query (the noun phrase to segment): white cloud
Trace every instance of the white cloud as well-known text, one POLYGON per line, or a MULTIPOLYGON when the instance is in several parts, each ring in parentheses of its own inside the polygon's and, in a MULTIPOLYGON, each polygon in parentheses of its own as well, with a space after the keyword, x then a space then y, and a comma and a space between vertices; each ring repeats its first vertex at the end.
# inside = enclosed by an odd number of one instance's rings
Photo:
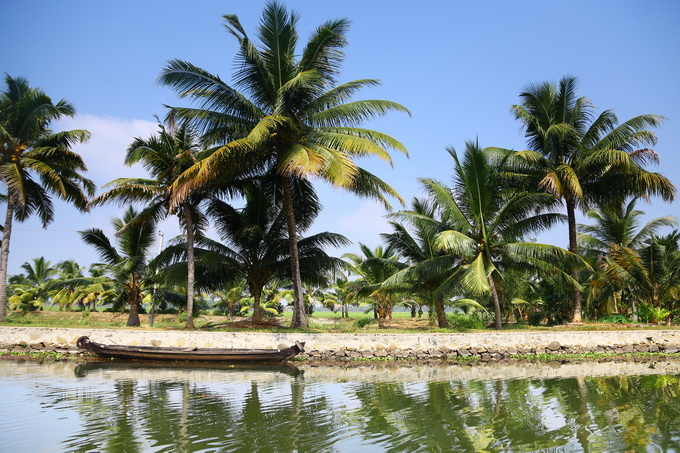
POLYGON ((64 119, 59 122, 54 130, 86 129, 92 134, 89 141, 74 147, 74 151, 80 154, 84 160, 88 168, 87 176, 100 186, 114 179, 122 177, 142 177, 147 175, 141 166, 126 167, 123 163, 126 150, 135 137, 146 138, 157 132, 157 123, 151 121, 134 119, 130 120, 111 117, 99 117, 87 114, 64 119))

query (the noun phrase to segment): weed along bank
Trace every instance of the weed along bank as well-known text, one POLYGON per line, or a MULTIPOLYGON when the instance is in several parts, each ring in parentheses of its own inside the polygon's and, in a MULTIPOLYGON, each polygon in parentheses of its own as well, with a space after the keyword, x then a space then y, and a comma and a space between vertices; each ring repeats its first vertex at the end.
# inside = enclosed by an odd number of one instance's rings
POLYGON ((282 348, 299 341, 306 343, 305 352, 297 357, 310 360, 339 359, 345 360, 381 358, 390 359, 441 359, 457 357, 478 358, 484 360, 506 359, 515 356, 603 353, 619 354, 640 353, 665 353, 674 354, 680 352, 680 330, 614 331, 571 331, 434 333, 275 333, 174 331, 24 327, 0 327, 0 353, 48 351, 76 354, 76 340, 85 334, 98 343, 139 346, 202 348, 282 348))

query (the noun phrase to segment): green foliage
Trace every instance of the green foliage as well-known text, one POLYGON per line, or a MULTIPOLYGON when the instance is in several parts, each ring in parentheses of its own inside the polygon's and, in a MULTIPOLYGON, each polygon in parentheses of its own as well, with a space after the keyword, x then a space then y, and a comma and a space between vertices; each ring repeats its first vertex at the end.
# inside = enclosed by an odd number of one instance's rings
POLYGON ((10 310, 20 310, 25 313, 29 311, 33 311, 41 309, 42 305, 42 302, 34 297, 34 293, 28 288, 22 288, 16 286, 12 289, 13 293, 8 300, 10 310))
MULTIPOLYGON (((649 129, 660 125, 664 118, 656 115, 640 115, 620 124, 613 111, 606 110, 598 114, 590 98, 576 96, 578 82, 575 77, 563 77, 558 84, 547 82, 529 85, 521 95, 521 104, 512 106, 514 117, 522 122, 529 149, 515 153, 517 157, 524 161, 523 178, 524 184, 533 181, 533 190, 540 190, 552 194, 565 204, 568 219, 569 251, 577 252, 575 215, 578 209, 585 210, 588 206, 615 204, 629 196, 659 196, 665 200, 672 201, 677 190, 669 179, 659 173, 649 171, 644 168, 647 163, 658 162, 658 155, 650 146, 656 144, 656 135, 649 129)), ((581 288, 574 284, 572 293, 573 311, 572 322, 581 322, 581 288)), ((575 281, 579 279, 579 267, 573 265, 571 275, 575 281)))
MULTIPOLYGON (((155 273, 150 272, 146 259, 155 238, 155 222, 149 221, 144 223, 134 222, 139 214, 134 208, 128 207, 121 218, 112 218, 112 225, 118 233, 115 246, 100 228, 94 228, 79 232, 85 243, 93 247, 98 253, 110 277, 98 278, 104 280, 113 290, 116 294, 110 296, 114 301, 114 306, 127 303, 130 307, 129 326, 140 326, 138 314, 142 312, 142 301, 145 295, 153 289, 155 273)), ((91 278, 90 283, 95 281, 91 278)))
POLYGON ((353 322, 353 326, 358 329, 361 329, 367 326, 367 325, 374 324, 378 321, 377 320, 373 318, 362 318, 353 322))
POLYGON ((607 323, 624 324, 632 322, 625 316, 626 315, 615 313, 617 314, 612 314, 605 316, 602 317, 597 320, 598 323, 607 323))
POLYGON ((671 315, 672 311, 667 309, 663 307, 656 307, 650 304, 640 304, 637 314, 642 322, 655 323, 659 323, 667 319, 671 315))
POLYGON ((352 288, 351 293, 354 293, 351 297, 355 304, 364 304, 369 306, 366 311, 374 309, 378 314, 380 324, 384 324, 385 320, 391 315, 393 307, 397 299, 396 294, 400 291, 396 291, 391 287, 384 285, 389 278, 405 266, 400 260, 396 250, 391 244, 386 247, 379 246, 373 249, 364 244, 359 243, 361 254, 348 253, 343 256, 348 262, 347 266, 350 272, 360 277, 350 284, 352 288))
MULTIPOLYGON (((265 300, 260 302, 259 306, 262 313, 261 314, 266 317, 279 316, 282 314, 284 306, 277 300, 265 300)), ((239 312, 241 316, 247 315, 250 311, 254 309, 253 303, 255 298, 249 297, 241 299, 241 307, 239 312)))
POLYGON ((486 327, 486 323, 481 317, 476 314, 471 315, 465 314, 452 313, 447 315, 447 320, 451 328, 458 330, 485 329, 486 327))
POLYGON ((456 266, 449 268, 449 275, 444 284, 464 289, 466 295, 477 296, 489 294, 493 302, 496 329, 502 328, 502 311, 505 269, 520 268, 530 269, 540 275, 559 275, 566 279, 570 278, 565 271, 569 264, 578 261, 576 256, 556 246, 525 241, 524 236, 545 230, 562 220, 562 216, 549 212, 557 200, 551 195, 523 189, 509 179, 513 154, 495 149, 487 148, 482 149, 477 142, 467 142, 463 153, 459 156, 452 147, 447 149, 454 161, 454 184, 450 187, 431 179, 422 180, 429 197, 437 207, 439 218, 417 217, 421 221, 427 221, 441 230, 436 235, 434 245, 440 250, 457 257, 459 261, 456 266))

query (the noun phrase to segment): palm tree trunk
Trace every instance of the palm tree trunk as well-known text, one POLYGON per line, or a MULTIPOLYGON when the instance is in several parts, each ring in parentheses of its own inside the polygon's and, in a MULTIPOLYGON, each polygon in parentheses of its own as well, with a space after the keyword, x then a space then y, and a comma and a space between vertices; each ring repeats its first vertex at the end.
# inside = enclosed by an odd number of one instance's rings
POLYGON ((378 324, 379 328, 385 328, 386 326, 387 321, 386 316, 386 301, 381 299, 378 299, 376 305, 376 312, 378 316, 378 324))
POLYGON ((187 263, 188 267, 187 284, 187 319, 185 325, 185 330, 195 330, 195 326, 193 320, 194 290, 195 270, 194 243, 194 232, 193 221, 189 204, 185 202, 183 205, 187 237, 187 263))
POLYGON ((445 312, 444 301, 439 298, 435 298, 435 307, 437 316, 438 328, 447 328, 449 327, 445 312))
MULTIPOLYGON (((575 205, 572 199, 566 196, 566 202, 568 221, 569 247, 569 251, 575 255, 577 252, 577 236, 575 210, 575 205)), ((582 311, 581 290, 578 286, 574 286, 572 294, 573 296, 573 310, 572 323, 578 323, 582 322, 582 311)), ((577 283, 579 279, 579 269, 575 264, 571 271, 571 276, 577 283)))
POLYGON ((488 281, 491 289, 491 293, 494 306, 495 318, 495 326, 496 330, 502 330, 502 320, 501 322, 502 317, 500 305, 500 301, 498 293, 493 276, 493 274, 488 276, 488 281))
POLYGON ((128 294, 130 307, 129 318, 128 316, 127 326, 140 326, 139 311, 140 296, 138 287, 134 282, 128 294))
POLYGON ((587 403, 587 389, 585 381, 583 377, 575 377, 578 387, 578 395, 579 401, 577 421, 578 425, 576 436, 584 452, 590 451, 590 445, 589 440, 590 430, 588 429, 591 419, 587 403))
POLYGON ((12 227, 14 204, 10 195, 7 201, 7 208, 1 247, 0 268, 0 322, 6 322, 7 298, 7 278, 8 260, 10 239, 12 227))
POLYGON ((291 324, 291 328, 308 328, 308 322, 305 311, 299 263, 296 222, 295 220, 290 176, 282 176, 282 181, 284 196, 284 204, 289 238, 289 242, 291 265, 291 272, 294 294, 294 309, 291 324))
POLYGON ((252 321, 254 324, 261 323, 262 319, 261 302, 261 290, 256 287, 251 287, 251 291, 253 298, 253 312, 252 321))

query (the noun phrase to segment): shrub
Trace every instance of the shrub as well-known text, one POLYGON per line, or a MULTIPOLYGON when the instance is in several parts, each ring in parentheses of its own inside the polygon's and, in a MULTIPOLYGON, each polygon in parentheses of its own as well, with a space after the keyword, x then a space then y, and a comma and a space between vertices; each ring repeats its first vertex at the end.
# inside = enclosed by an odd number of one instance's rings
POLYGON ((485 321, 476 315, 460 314, 456 313, 452 313, 447 315, 447 320, 451 327, 455 329, 461 330, 478 329, 484 329, 486 325, 485 321))
POLYGON ((360 329, 370 324, 376 323, 377 321, 376 319, 372 318, 361 318, 356 320, 353 324, 355 328, 360 329))
POLYGON ((626 323, 630 323, 630 321, 625 315, 621 314, 611 314, 606 316, 599 318, 597 322, 602 323, 618 323, 622 324, 626 323))
POLYGON ((673 313, 669 310, 662 307, 655 307, 651 304, 640 304, 639 309, 637 313, 640 318, 643 322, 659 323, 663 321, 673 313))

